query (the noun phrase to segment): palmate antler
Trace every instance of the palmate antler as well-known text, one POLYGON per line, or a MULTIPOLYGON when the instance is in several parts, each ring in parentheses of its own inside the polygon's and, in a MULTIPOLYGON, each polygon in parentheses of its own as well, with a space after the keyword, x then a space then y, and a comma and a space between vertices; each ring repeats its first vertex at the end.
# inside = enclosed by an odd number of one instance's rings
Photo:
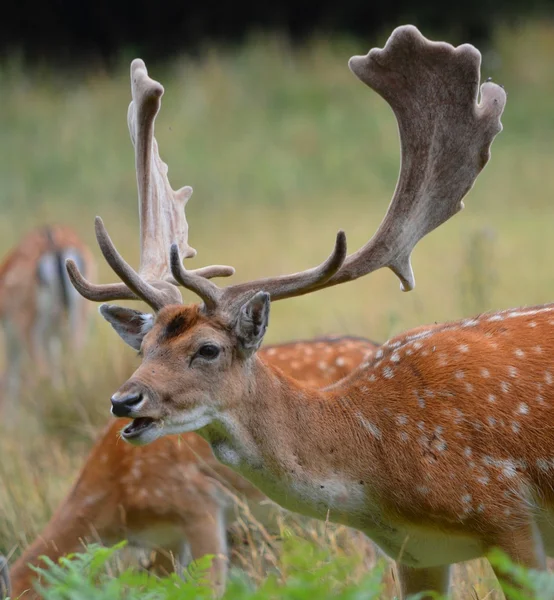
MULTIPOLYGON (((73 261, 67 261, 68 273, 75 288, 87 299, 97 301, 129 299, 142 299, 156 310, 169 303, 179 303, 183 300, 170 271, 169 251, 172 244, 176 244, 182 257, 186 258, 195 256, 196 252, 188 243, 188 225, 185 215, 185 206, 192 193, 192 187, 186 186, 174 192, 167 178, 168 167, 160 158, 154 132, 155 119, 160 109, 164 89, 160 84, 149 77, 144 62, 137 58, 131 65, 131 85, 132 99, 128 111, 128 123, 131 139, 134 145, 139 204, 140 226, 140 266, 138 274, 126 263, 114 247, 101 219, 97 216, 95 226, 97 239, 104 258, 124 283, 96 285, 89 282, 84 278, 73 261)), ((233 267, 215 265, 194 271, 199 278, 233 275, 233 267)))
POLYGON ((411 253, 418 241, 463 208, 462 200, 489 159, 491 143, 502 128, 500 120, 506 101, 506 95, 502 87, 490 82, 481 85, 481 103, 477 104, 481 54, 473 46, 465 44, 456 48, 446 43, 428 41, 414 26, 402 26, 394 31, 383 49, 373 49, 365 56, 356 56, 350 59, 349 66, 356 76, 378 93, 389 103, 397 118, 401 145, 401 168, 395 192, 384 219, 376 233, 363 248, 346 257, 346 240, 340 232, 331 258, 318 268, 296 274, 254 281, 222 288, 199 278, 182 267, 178 247, 172 248, 172 271, 175 278, 202 298, 207 308, 231 304, 249 292, 263 290, 270 293, 272 300, 288 298, 356 279, 385 266, 391 268, 399 278, 404 291, 413 289, 415 282, 410 260, 411 253))

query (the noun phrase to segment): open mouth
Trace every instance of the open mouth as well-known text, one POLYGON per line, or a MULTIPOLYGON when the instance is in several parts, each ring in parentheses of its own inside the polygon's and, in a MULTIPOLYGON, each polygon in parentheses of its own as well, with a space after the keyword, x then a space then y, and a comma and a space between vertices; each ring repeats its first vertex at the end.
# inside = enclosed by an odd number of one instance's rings
POLYGON ((156 420, 152 418, 148 417, 138 417, 133 420, 128 426, 124 428, 122 432, 122 436, 127 439, 131 439, 139 436, 156 425, 156 420))

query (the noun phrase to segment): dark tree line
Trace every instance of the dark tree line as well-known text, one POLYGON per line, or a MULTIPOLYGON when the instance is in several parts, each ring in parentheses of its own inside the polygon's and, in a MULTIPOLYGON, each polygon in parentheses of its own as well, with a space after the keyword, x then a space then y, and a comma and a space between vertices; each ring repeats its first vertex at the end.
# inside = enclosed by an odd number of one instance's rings
POLYGON ((280 0, 236 0, 232 2, 211 0, 51 0, 18 0, 5 4, 0 27, 0 53, 18 52, 25 60, 54 60, 66 62, 92 58, 108 64, 127 50, 155 59, 164 58, 183 51, 192 52, 211 42, 237 42, 252 30, 268 30, 284 32, 297 42, 314 33, 346 33, 365 37, 406 22, 411 22, 426 30, 448 32, 458 41, 481 43, 489 36, 496 22, 520 18, 533 11, 554 12, 554 0, 398 0, 280 0))

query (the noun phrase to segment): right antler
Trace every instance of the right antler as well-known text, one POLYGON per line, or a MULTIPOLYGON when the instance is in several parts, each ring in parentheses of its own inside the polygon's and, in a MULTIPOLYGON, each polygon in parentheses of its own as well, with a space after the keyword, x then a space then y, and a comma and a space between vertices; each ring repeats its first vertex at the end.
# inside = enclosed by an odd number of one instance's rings
MULTIPOLYGON (((128 111, 128 126, 134 147, 139 203, 140 227, 140 266, 138 274, 124 261, 113 245, 101 219, 97 217, 95 225, 97 239, 104 257, 124 283, 96 285, 89 282, 84 278, 73 261, 67 263, 68 273, 75 288, 87 299, 97 301, 129 299, 142 299, 156 310, 169 303, 180 303, 182 299, 176 282, 171 275, 169 253, 172 243, 177 244, 182 258, 195 257, 196 251, 188 245, 188 226, 185 215, 185 206, 192 193, 192 187, 186 186, 174 192, 167 178, 168 167, 160 158, 154 132, 154 122, 159 111, 164 90, 161 84, 151 79, 142 60, 136 58, 131 65, 131 83, 132 99, 128 111)), ((232 275, 235 270, 231 267, 215 265, 196 270, 194 274, 205 278, 232 275)))
POLYGON ((402 26, 393 31, 384 49, 373 49, 365 56, 354 56, 349 63, 351 70, 365 83, 380 94, 391 106, 397 118, 401 144, 401 167, 397 186, 386 215, 377 232, 366 245, 344 259, 345 240, 340 234, 329 264, 333 265, 334 271, 321 267, 291 275, 258 280, 223 288, 190 274, 182 267, 177 248, 173 248, 172 260, 173 274, 184 286, 200 295, 209 310, 217 304, 229 304, 251 291, 264 290, 275 300, 296 296, 355 279, 385 266, 391 268, 401 280, 403 291, 414 289, 415 282, 410 262, 411 252, 419 240, 463 208, 462 200, 489 159, 491 143, 502 128, 500 120, 506 101, 506 95, 502 87, 490 82, 484 83, 481 88, 481 104, 477 104, 479 81, 480 53, 473 46, 465 44, 456 48, 446 43, 428 41, 414 26, 402 26))

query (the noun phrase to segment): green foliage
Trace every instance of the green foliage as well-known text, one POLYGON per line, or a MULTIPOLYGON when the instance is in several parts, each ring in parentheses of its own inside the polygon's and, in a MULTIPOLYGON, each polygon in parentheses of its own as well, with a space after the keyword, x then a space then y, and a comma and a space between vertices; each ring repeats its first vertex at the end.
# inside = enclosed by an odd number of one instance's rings
POLYGON ((206 573, 210 565, 211 557, 205 557, 199 561, 181 578, 175 574, 165 578, 157 578, 143 571, 127 569, 115 578, 111 573, 110 562, 116 551, 125 546, 125 541, 109 549, 98 545, 89 545, 87 552, 75 553, 60 559, 57 564, 46 557, 41 558, 46 564, 45 568, 33 568, 41 578, 36 590, 47 600, 179 600, 211 598, 211 593, 207 585, 206 573))
POLYGON ((495 548, 488 556, 489 560, 499 575, 501 586, 506 596, 507 600, 552 600, 554 597, 554 573, 546 571, 540 571, 530 570, 523 567, 512 562, 505 553, 495 548))
MULTIPOLYGON (((178 600, 212 598, 206 576, 211 558, 205 557, 187 569, 182 578, 175 574, 169 577, 159 578, 142 571, 128 569, 115 578, 112 574, 109 563, 115 552, 123 546, 124 542, 108 549, 97 545, 90 545, 86 552, 72 554, 55 563, 43 556, 47 567, 35 569, 41 577, 41 583, 36 585, 45 600, 178 600)), ((282 565, 287 574, 285 579, 277 573, 270 574, 259 587, 254 586, 244 573, 232 573, 225 598, 236 600, 280 599, 301 600, 324 600, 334 598, 342 600, 368 600, 380 598, 385 562, 372 569, 358 584, 349 580, 349 574, 359 559, 345 556, 331 557, 329 550, 295 537, 291 537, 284 542, 282 565)))
POLYGON ((468 235, 464 250, 464 259, 460 275, 460 303, 464 314, 476 314, 484 311, 492 306, 491 298, 496 278, 496 273, 494 259, 494 252, 495 232, 490 228, 479 228, 468 235))

